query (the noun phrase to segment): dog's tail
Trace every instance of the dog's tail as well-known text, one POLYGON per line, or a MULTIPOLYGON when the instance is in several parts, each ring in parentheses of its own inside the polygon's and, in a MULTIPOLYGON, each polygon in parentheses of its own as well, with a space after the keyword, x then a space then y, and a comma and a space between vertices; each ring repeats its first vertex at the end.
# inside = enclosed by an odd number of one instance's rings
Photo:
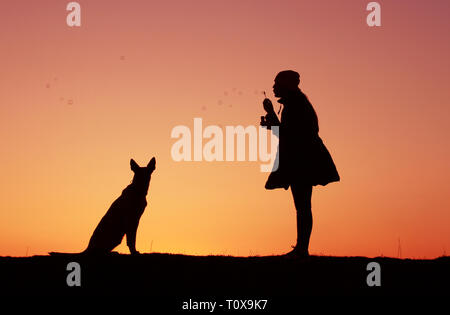
POLYGON ((81 256, 86 254, 86 249, 85 251, 78 253, 67 253, 55 252, 51 252, 47 253, 51 256, 56 257, 62 257, 77 256, 81 256))

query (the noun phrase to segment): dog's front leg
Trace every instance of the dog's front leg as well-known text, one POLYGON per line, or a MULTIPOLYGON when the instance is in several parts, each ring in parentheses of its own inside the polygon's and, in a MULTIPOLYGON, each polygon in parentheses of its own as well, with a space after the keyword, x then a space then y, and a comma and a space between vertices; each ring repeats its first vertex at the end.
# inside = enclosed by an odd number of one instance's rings
POLYGON ((136 241, 136 236, 138 224, 131 226, 128 230, 126 234, 127 240, 127 246, 129 247, 130 253, 131 254, 133 255, 140 254, 136 249, 135 245, 136 241))

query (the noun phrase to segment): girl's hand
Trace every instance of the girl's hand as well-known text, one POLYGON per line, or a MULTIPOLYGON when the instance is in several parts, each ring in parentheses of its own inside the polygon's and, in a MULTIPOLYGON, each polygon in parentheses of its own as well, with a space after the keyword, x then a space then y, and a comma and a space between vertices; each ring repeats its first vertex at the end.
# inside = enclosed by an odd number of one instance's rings
POLYGON ((274 112, 273 104, 272 103, 270 99, 266 98, 265 98, 263 102, 263 106, 264 110, 268 113, 270 113, 274 112))

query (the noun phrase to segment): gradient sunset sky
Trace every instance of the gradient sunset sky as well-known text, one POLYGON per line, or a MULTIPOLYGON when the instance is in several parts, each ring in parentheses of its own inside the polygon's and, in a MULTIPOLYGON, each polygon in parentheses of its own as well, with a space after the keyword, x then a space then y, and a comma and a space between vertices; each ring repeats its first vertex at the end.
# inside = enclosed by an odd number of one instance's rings
MULTIPOLYGON (((312 254, 350 256, 397 256, 400 244, 402 257, 433 258, 450 252, 450 80, 449 1, 381 1, 381 27, 368 27, 366 21, 368 1, 244 1, 169 1, 81 0, 81 27, 69 27, 66 23, 68 1, 56 0, 24 1, 3 1, 0 12, 0 255, 25 256, 57 251, 74 252, 84 250, 94 229, 111 204, 131 181, 130 157, 142 165, 156 155, 157 167, 150 185, 147 209, 141 219, 137 237, 137 249, 143 252, 163 252, 199 255, 268 255, 286 253, 295 242, 295 210, 290 190, 266 191, 264 185, 268 174, 259 172, 259 162, 174 162, 171 157, 171 130, 178 125, 193 127, 194 117, 203 118, 203 125, 259 125, 264 90, 279 109, 272 92, 273 79, 280 70, 297 70, 301 76, 301 88, 309 97, 319 116, 320 135, 331 153, 341 176, 341 182, 314 188, 312 201, 314 221, 310 250, 312 254)), ((125 242, 116 250, 128 253, 125 242)))

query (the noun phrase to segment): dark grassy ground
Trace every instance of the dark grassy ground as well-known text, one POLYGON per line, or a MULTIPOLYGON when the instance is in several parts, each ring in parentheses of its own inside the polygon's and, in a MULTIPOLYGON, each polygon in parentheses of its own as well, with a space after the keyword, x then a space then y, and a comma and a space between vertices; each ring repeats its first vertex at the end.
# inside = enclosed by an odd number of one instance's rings
POLYGON ((172 307, 180 309, 183 301, 191 298, 198 301, 253 298, 273 301, 269 305, 273 307, 281 301, 295 304, 304 297, 318 295, 347 295, 368 296, 391 295, 450 295, 450 257, 444 257, 432 260, 404 260, 388 258, 339 257, 314 256, 304 260, 289 259, 282 256, 257 257, 195 256, 160 254, 145 254, 138 256, 112 254, 104 257, 91 257, 71 255, 63 256, 37 256, 25 258, 0 257, 0 288, 2 295, 65 295, 69 296, 88 295, 145 295, 158 301, 171 301, 172 307), (366 278, 369 273, 366 269, 368 262, 377 261, 381 267, 381 287, 367 287, 366 278), (81 267, 81 287, 67 287, 66 278, 69 273, 66 269, 67 264, 72 261, 78 262, 81 267))

